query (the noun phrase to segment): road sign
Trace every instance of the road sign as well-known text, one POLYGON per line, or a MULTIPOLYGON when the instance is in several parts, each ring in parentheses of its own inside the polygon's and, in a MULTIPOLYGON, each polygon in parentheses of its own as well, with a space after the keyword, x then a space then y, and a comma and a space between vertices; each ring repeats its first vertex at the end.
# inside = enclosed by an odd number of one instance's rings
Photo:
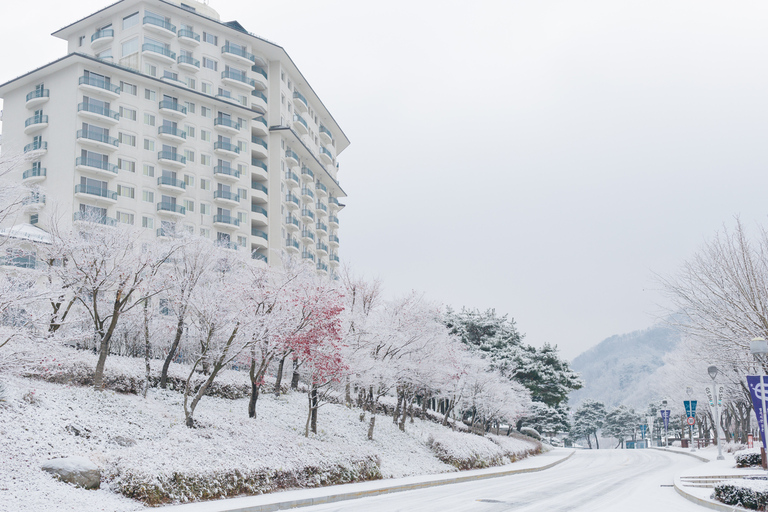
POLYGON ((639 427, 641 431, 641 438, 644 439, 645 439, 645 437, 647 425, 643 424, 642 423, 639 427))
POLYGON ((694 417, 695 419, 696 413, 696 409, 697 401, 695 400, 690 400, 689 402, 687 399, 684 403, 685 408, 687 417, 694 417))
POLYGON ((692 426, 695 425, 695 417, 688 417, 686 421, 688 425, 692 426))

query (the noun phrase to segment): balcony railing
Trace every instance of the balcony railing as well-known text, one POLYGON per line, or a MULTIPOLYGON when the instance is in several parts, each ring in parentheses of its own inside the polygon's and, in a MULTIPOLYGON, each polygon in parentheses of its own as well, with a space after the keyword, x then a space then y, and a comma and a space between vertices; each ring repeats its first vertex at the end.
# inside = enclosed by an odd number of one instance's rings
POLYGON ((179 55, 177 62, 180 64, 187 64, 193 66, 197 68, 200 68, 200 62, 199 60, 187 55, 179 55))
POLYGON ((226 78, 240 82, 250 86, 251 87, 255 87, 255 83, 253 79, 242 73, 232 70, 226 70, 221 73, 221 78, 224 79, 226 78))
POLYGON ((261 99, 266 103, 267 101, 267 96, 261 92, 256 90, 255 90, 251 92, 251 95, 257 97, 261 99))
POLYGON ((300 224, 299 220, 291 215, 286 216, 286 224, 291 225, 292 225, 298 228, 300 224))
POLYGON ((76 138, 82 138, 104 143, 112 145, 116 147, 120 144, 117 138, 111 137, 106 134, 100 132, 89 130, 78 130, 76 134, 76 138))
POLYGON ((171 202, 163 201, 158 203, 157 204, 157 211, 163 211, 181 214, 182 215, 186 214, 186 207, 171 202))
POLYGON ((323 192, 327 193, 327 188, 324 184, 317 182, 315 186, 316 190, 319 190, 323 192))
POLYGON ((305 196, 309 197, 313 199, 314 197, 314 192, 310 189, 305 187, 301 189, 301 194, 305 196))
POLYGON ((35 141, 24 146, 23 151, 25 153, 32 151, 43 150, 47 150, 47 141, 35 141))
POLYGON ((315 234, 310 231, 306 230, 302 230, 301 235, 302 238, 306 238, 311 240, 314 241, 315 239, 315 234))
POLYGON ((48 174, 46 168, 32 168, 24 171, 22 177, 24 180, 35 177, 44 177, 48 174))
POLYGON ((80 103, 77 108, 78 112, 85 111, 103 116, 108 117, 115 120, 119 120, 119 113, 104 107, 96 104, 86 103, 80 103))
POLYGON ((268 217, 268 213, 266 209, 260 206, 256 205, 251 205, 251 210, 253 213, 257 213, 261 214, 268 217))
POLYGON ((287 239, 286 240, 286 247, 290 248, 299 249, 300 245, 298 241, 294 239, 290 238, 289 238, 287 239))
POLYGON ((339 220, 337 216, 332 215, 330 216, 329 217, 329 222, 337 225, 339 224, 339 220))
POLYGON ((27 205, 46 204, 46 196, 43 194, 37 193, 33 193, 23 199, 22 204, 26 206, 27 205))
POLYGON ((40 98, 44 98, 42 97, 48 98, 50 94, 50 90, 48 89, 36 89, 26 95, 26 100, 27 102, 33 99, 40 98))
POLYGON ((160 176, 157 180, 158 185, 170 186, 182 189, 186 189, 186 183, 182 180, 169 176, 160 176))
POLYGON ((267 71, 262 68, 258 66, 254 65, 253 67, 252 65, 252 71, 262 76, 266 79, 268 78, 267 71))
POLYGON ((191 39, 195 41, 200 42, 200 35, 190 30, 186 29, 182 29, 178 30, 177 35, 180 38, 185 37, 191 39))
POLYGON ((293 118, 294 122, 298 122, 304 126, 308 131, 309 129, 309 128, 306 120, 301 116, 297 114, 294 114, 293 118))
POLYGON ((234 168, 227 166, 214 166, 214 174, 221 174, 233 177, 239 179, 241 175, 240 171, 234 168))
POLYGON ((252 236, 255 236, 263 238, 263 239, 268 240, 268 236, 266 232, 253 228, 252 229, 252 236))
POLYGON ((333 136, 331 132, 325 126, 321 124, 319 127, 319 130, 321 134, 325 134, 332 140, 333 140, 333 136))
POLYGON ((313 220, 315 219, 315 213, 308 209, 302 209, 301 212, 301 216, 309 218, 313 220))
POLYGON ((268 188, 262 184, 257 182, 252 181, 251 186, 252 189, 261 191, 265 193, 266 195, 268 192, 268 188))
POLYGON ((143 20, 143 24, 148 24, 162 28, 172 32, 176 34, 176 27, 170 23, 165 20, 164 19, 152 16, 144 16, 143 20))
POLYGON ((327 225, 321 222, 317 222, 316 225, 316 230, 318 231, 327 232, 328 230, 327 225))
POLYGON ((317 202, 316 205, 316 209, 321 210, 324 212, 327 212, 327 207, 324 203, 320 202, 317 202))
POLYGON ((230 215, 218 214, 214 216, 213 221, 215 223, 222 223, 231 225, 235 226, 239 226, 241 222, 237 218, 230 215))
POLYGON ((87 85, 103 89, 116 94, 120 94, 120 88, 101 78, 96 77, 88 75, 90 76, 81 76, 79 79, 79 85, 87 85))
POLYGON ((256 137, 252 136, 252 143, 258 144, 266 149, 268 149, 268 143, 263 139, 256 137))
POLYGON ((117 193, 104 188, 84 185, 79 184, 75 186, 75 194, 80 193, 85 194, 92 195, 105 198, 115 201, 117 200, 117 193))
POLYGON ((249 60, 253 63, 255 63, 256 59, 254 55, 246 51, 244 48, 226 43, 221 49, 221 54, 227 53, 241 57, 249 60))
POLYGON ((215 190, 214 193, 214 199, 223 199, 232 201, 239 202, 239 194, 224 190, 215 190))
POLYGON ((268 169, 266 162, 253 158, 252 159, 252 165, 260 168, 264 170, 265 171, 269 170, 268 169))
POLYGON ((292 180, 298 183, 299 179, 297 175, 293 172, 289 170, 290 171, 286 171, 285 176, 286 180, 292 180))
POLYGON ((91 42, 93 42, 99 39, 109 37, 114 37, 114 30, 110 28, 111 29, 105 29, 99 30, 94 33, 91 38, 91 42))
POLYGON ((267 123, 266 119, 262 116, 260 116, 253 119, 253 121, 257 123, 262 124, 264 128, 267 128, 267 123))
POLYGON ((306 167, 302 167, 301 172, 302 175, 307 176, 313 179, 314 179, 314 174, 310 169, 306 167))
POLYGON ((336 235, 330 235, 329 237, 329 241, 334 243, 339 244, 339 237, 336 235))
POLYGON ((259 261, 267 262, 267 256, 263 254, 255 252, 253 252, 252 255, 252 259, 261 260, 259 261))
POLYGON ((187 114, 187 110, 185 106, 180 105, 178 102, 170 100, 163 100, 159 102, 159 108, 164 109, 173 110, 181 113, 185 115, 187 114))
POLYGON ((176 59, 176 53, 163 46, 158 45, 151 43, 142 43, 142 51, 149 51, 160 54, 169 58, 175 61, 176 59))
POLYGON ((292 194, 287 194, 286 197, 286 201, 288 202, 296 204, 294 205, 299 205, 299 199, 295 196, 292 194))
POLYGON ((186 164, 186 157, 174 152, 170 151, 159 151, 158 154, 158 160, 169 160, 178 162, 182 164, 186 164))
POLYGON ((220 141, 214 142, 214 150, 220 150, 232 152, 239 154, 241 149, 236 145, 226 142, 220 141))
POLYGON ((332 153, 324 147, 321 146, 320 149, 321 154, 325 154, 332 162, 334 157, 332 153))
POLYGON ((186 133, 185 131, 172 126, 166 126, 162 125, 158 127, 158 134, 165 134, 175 136, 186 140, 186 133))
POLYGON ((74 221, 82 221, 93 222, 113 227, 117 225, 117 220, 106 216, 96 215, 92 213, 88 212, 75 212, 73 218, 74 221))
POLYGON ((331 253, 329 257, 330 260, 338 263, 339 261, 339 256, 334 253, 331 253))
POLYGON ((339 205, 338 199, 335 197, 331 196, 328 198, 328 202, 338 207, 339 205))
POLYGON ((36 124, 47 124, 48 122, 48 116, 46 115, 37 115, 29 118, 25 120, 25 127, 36 124))
POLYGON ((317 262, 316 269, 318 270, 327 272, 328 270, 328 265, 323 262, 317 262))
POLYGON ((219 117, 214 120, 214 126, 224 126, 232 128, 239 131, 241 128, 240 124, 228 118, 219 117))
POLYGON ((318 250, 323 251, 327 253, 328 251, 328 247, 325 243, 321 242, 318 242, 316 245, 316 250, 318 250))
POLYGON ((302 258, 305 259, 312 260, 310 261, 315 262, 315 255, 309 252, 305 251, 306 252, 302 252, 302 258))
POLYGON ((118 173, 118 169, 116 165, 108 163, 108 162, 101 159, 84 157, 76 157, 76 166, 84 166, 104 170, 116 174, 118 173))

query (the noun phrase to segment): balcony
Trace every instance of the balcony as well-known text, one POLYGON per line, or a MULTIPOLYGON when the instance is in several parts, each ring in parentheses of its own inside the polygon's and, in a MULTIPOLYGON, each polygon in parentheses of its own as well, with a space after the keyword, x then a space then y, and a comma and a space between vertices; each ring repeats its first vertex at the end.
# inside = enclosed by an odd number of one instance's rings
POLYGON ((220 131, 225 133, 232 134, 238 134, 241 128, 240 124, 230 119, 223 117, 217 117, 214 121, 214 127, 220 131))
POLYGON ((309 209, 305 208, 304 208, 302 209, 301 210, 301 217, 304 222, 311 223, 309 222, 314 223, 315 219, 315 215, 313 211, 309 209))
POLYGON ((328 237, 330 246, 333 247, 338 248, 339 246, 339 238, 337 235, 333 234, 328 237))
POLYGON ((324 197, 328 195, 327 187, 323 184, 319 182, 318 181, 315 185, 316 192, 319 198, 320 197, 324 197))
POLYGON ((296 110, 302 112, 306 112, 308 109, 308 103, 306 99, 300 92, 295 90, 293 93, 293 102, 296 110))
POLYGON ((267 109, 267 96, 259 91, 255 90, 251 92, 252 100, 252 109, 261 113, 266 113, 267 109))
POLYGON ((182 105, 175 101, 167 100, 163 100, 159 102, 159 109, 160 113, 174 117, 182 118, 186 117, 187 113, 186 107, 182 105))
POLYGON ((24 146, 23 151, 30 159, 38 158, 46 153, 47 153, 47 141, 37 141, 28 144, 24 146))
POLYGON ((81 129, 76 132, 77 141, 82 144, 93 146, 99 149, 111 151, 116 150, 119 144, 118 139, 111 137, 104 133, 92 130, 83 130, 81 129))
POLYGON ((295 152, 290 149, 286 149, 285 156, 286 164, 290 167, 298 166, 300 161, 299 157, 295 152))
POLYGON ((91 222, 113 227, 117 226, 117 220, 113 218, 108 217, 94 214, 89 212, 75 212, 73 218, 74 222, 91 222))
POLYGON ((48 126, 48 115, 37 115, 29 118, 25 120, 24 134, 30 134, 42 130, 48 126))
POLYGON ((331 252, 329 256, 329 258, 331 266, 335 266, 334 267, 339 265, 339 259, 338 255, 332 252, 331 252))
POLYGON ((251 218, 252 223, 263 225, 268 225, 268 214, 267 210, 263 207, 253 204, 252 203, 251 208, 252 215, 251 218))
POLYGON ((306 187, 301 188, 301 193, 302 199, 306 202, 310 202, 310 203, 314 201, 314 194, 312 190, 306 187))
POLYGON ((255 64, 256 60, 255 56, 247 51, 246 49, 238 45, 233 45, 226 43, 221 49, 222 58, 223 57, 238 63, 252 66, 255 64))
POLYGON ((319 135, 324 144, 330 144, 333 142, 333 138, 332 134, 324 125, 320 124, 319 129, 319 135))
POLYGON ((36 89, 26 95, 26 102, 25 106, 29 109, 35 107, 48 101, 50 94, 50 89, 36 89))
POLYGON ((214 166, 214 176, 220 180, 234 182, 240 180, 241 175, 240 171, 230 166, 214 166))
POLYGON ((236 158, 240 153, 240 148, 236 145, 232 144, 228 142, 220 141, 214 142, 214 152, 229 157, 236 158))
POLYGON ((39 182, 45 179, 47 172, 46 168, 33 168, 27 170, 23 172, 22 177, 23 183, 28 184, 39 182))
POLYGON ((309 130, 307 122, 303 117, 297 114, 294 114, 293 119, 293 128, 300 134, 307 134, 309 130))
POLYGON ((38 210, 45 206, 46 200, 46 196, 43 194, 37 192, 33 192, 28 196, 23 199, 22 205, 28 209, 34 210, 38 210))
POLYGON ((108 81, 97 77, 84 75, 79 78, 79 88, 89 92, 102 95, 114 99, 118 98, 121 92, 119 87, 112 84, 108 81))
POLYGON ((321 146, 320 149, 320 160, 327 165, 333 163, 334 158, 332 153, 327 149, 326 148, 321 146))
POLYGON ((339 221, 338 217, 334 215, 330 215, 328 219, 329 223, 331 227, 338 228, 339 226, 339 221))
POLYGON ((258 229, 252 228, 251 233, 253 238, 251 241, 252 243, 260 248, 268 248, 268 236, 266 232, 258 229))
POLYGON ((145 29, 160 35, 167 37, 172 37, 176 36, 176 27, 164 19, 153 16, 144 16, 143 21, 143 25, 145 29))
POLYGON ((111 124, 118 124, 120 117, 118 112, 109 109, 96 104, 86 103, 79 103, 77 109, 79 116, 111 124))
POLYGON ((199 60, 187 55, 178 55, 177 61, 179 68, 192 72, 196 72, 200 70, 200 62, 199 60))
POLYGON ((190 30, 186 29, 180 29, 177 33, 178 38, 180 43, 187 44, 193 46, 198 46, 201 40, 200 35, 190 30))
POLYGON ((241 106, 239 99, 234 97, 228 90, 222 90, 215 95, 216 98, 236 105, 241 106))
POLYGON ((252 137, 251 141, 252 143, 251 152, 252 150, 252 156, 262 159, 266 159, 268 156, 268 143, 263 139, 256 137, 252 137))
POLYGON ((180 238, 183 234, 179 232, 173 227, 166 228, 162 227, 156 230, 156 237, 161 238, 180 238))
POLYGON ((328 265, 322 261, 318 261, 316 265, 316 268, 318 272, 322 274, 326 274, 328 271, 328 265))
POLYGON ((216 243, 217 246, 224 249, 233 251, 237 251, 240 247, 236 242, 232 242, 227 240, 217 240, 216 243))
POLYGON ((299 208, 299 201, 298 197, 297 197, 291 193, 287 193, 285 201, 286 201, 286 207, 291 210, 295 210, 299 208))
POLYGON ((310 169, 306 167, 302 167, 301 170, 301 176, 303 180, 308 181, 313 181, 314 179, 314 174, 310 169))
POLYGON ((303 252, 302 253, 302 259, 311 260, 309 261, 315 262, 315 255, 310 252, 306 251, 305 251, 303 252))
POLYGON ((328 214, 328 210, 327 206, 323 203, 319 201, 318 201, 315 206, 316 206, 316 213, 320 216, 324 216, 328 214))
POLYGON ((300 226, 300 222, 297 218, 290 214, 286 217, 285 226, 286 230, 295 232, 299 230, 300 226))
POLYGON ((315 228, 318 235, 319 236, 327 236, 328 229, 326 224, 323 223, 319 221, 316 224, 315 228))
POLYGON ((306 229, 301 231, 301 239, 307 244, 313 244, 315 241, 315 235, 314 233, 306 229))
POLYGON ((298 240, 291 238, 287 238, 285 243, 286 249, 289 253, 293 253, 295 254, 299 252, 299 249, 300 245, 298 241, 298 240))
POLYGON ((213 216, 213 222, 214 226, 226 229, 235 229, 239 227, 240 223, 239 219, 230 215, 218 214, 213 216))
POLYGON ((171 176, 161 176, 157 178, 157 184, 159 189, 166 192, 175 193, 181 193, 185 192, 186 188, 186 183, 182 180, 180 180, 171 176))
POLYGON ((101 159, 93 158, 77 157, 75 165, 76 170, 96 175, 102 177, 113 178, 118 175, 118 170, 117 166, 101 159))
POLYGON ((267 187, 260 183, 252 181, 251 186, 252 191, 251 194, 251 199, 256 202, 262 203, 266 203, 268 200, 268 191, 267 187))
POLYGON ((293 188, 298 187, 299 183, 299 179, 297 175, 293 172, 289 170, 290 171, 286 171, 285 176, 285 181, 286 185, 290 188, 293 188))
POLYGON ((172 126, 162 125, 158 127, 158 137, 165 140, 178 143, 182 143, 186 141, 186 132, 182 130, 172 126))
POLYGON ((90 186, 79 184, 75 186, 75 197, 82 199, 94 199, 98 203, 104 203, 113 204, 117 202, 117 193, 104 188, 90 186))
POLYGON ((250 69, 255 73, 254 78, 256 85, 257 89, 263 90, 267 88, 268 84, 268 76, 266 70, 259 66, 255 65, 250 69))
POLYGON ((178 153, 171 151, 159 151, 157 157, 159 163, 165 164, 174 167, 180 168, 186 166, 186 158, 178 153))
POLYGON ((266 119, 262 115, 253 119, 251 125, 252 136, 266 137, 269 133, 266 119))
POLYGON ((268 180, 268 167, 266 162, 252 158, 251 162, 252 166, 252 176, 260 180, 268 180))
POLYGON ((238 194, 229 191, 223 190, 215 190, 214 193, 214 201, 219 204, 235 207, 239 206, 240 199, 238 194))
POLYGON ((322 242, 317 242, 316 245, 316 252, 320 255, 327 255, 329 248, 328 250, 328 245, 322 242))
POLYGON ((166 64, 172 64, 176 63, 176 53, 165 47, 151 43, 142 43, 142 53, 145 57, 157 60, 166 64))
POLYGON ((265 263, 267 263, 267 255, 260 253, 256 252, 252 252, 252 259, 261 261, 265 263))
POLYGON ((96 31, 91 37, 91 47, 94 49, 102 47, 107 45, 113 42, 114 38, 114 30, 110 28, 96 31))
POLYGON ((165 202, 165 201, 157 203, 157 213, 165 215, 175 218, 182 218, 186 213, 186 209, 185 207, 172 202, 165 202))
POLYGON ((237 87, 244 88, 252 92, 256 88, 255 82, 244 73, 232 70, 226 70, 221 72, 221 78, 224 83, 237 87))

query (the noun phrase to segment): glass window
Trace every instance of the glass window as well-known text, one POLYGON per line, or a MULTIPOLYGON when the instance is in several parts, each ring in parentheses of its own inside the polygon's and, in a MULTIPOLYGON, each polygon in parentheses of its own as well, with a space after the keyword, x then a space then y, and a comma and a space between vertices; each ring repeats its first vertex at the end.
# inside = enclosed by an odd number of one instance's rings
POLYGON ((145 73, 150 76, 155 77, 157 76, 157 67, 153 65, 146 63, 145 64, 145 73))
POLYGON ((187 212, 192 213, 194 213, 195 209, 195 202, 192 200, 188 199, 184 199, 183 204, 187 212))
POLYGON ((212 110, 210 108, 203 106, 201 106, 201 115, 204 117, 211 117, 212 113, 211 115, 212 110))
POLYGON ((190 102, 184 102, 187 110, 188 114, 195 114, 196 108, 195 104, 190 102))
POLYGON ((195 138, 195 127, 190 125, 185 125, 185 130, 187 134, 187 138, 195 138))
POLYGON ((210 142, 211 140, 211 132, 207 130, 201 129, 201 135, 200 137, 202 141, 205 141, 210 142))
POLYGON ((193 176, 186 174, 184 176, 184 182, 187 187, 194 187, 194 183, 195 181, 194 176, 193 176))
POLYGON ((144 216, 143 218, 142 216, 142 227, 145 228, 153 229, 154 227, 154 220, 153 218, 144 216))
POLYGON ((122 57, 125 57, 139 52, 139 43, 138 37, 135 37, 129 40, 122 43, 122 57))
POLYGON ((203 178, 202 177, 200 181, 201 189, 204 190, 210 190, 211 188, 211 181, 207 179, 203 178))
POLYGON ((120 196, 129 198, 134 199, 135 197, 135 188, 129 186, 118 184, 117 187, 117 194, 120 196))
POLYGON ((154 192, 152 191, 144 190, 142 193, 142 199, 144 202, 148 202, 150 203, 154 202, 154 192))
POLYGON ((135 167, 136 163, 133 161, 127 160, 122 158, 118 158, 118 168, 121 170, 125 170, 129 172, 135 173, 135 167))
POLYGON ((210 155, 201 154, 201 164, 203 165, 210 166, 212 160, 210 155))
MULTIPOLYGON (((143 167, 143 174, 146 176, 150 177, 154 177, 154 170, 155 172, 154 166, 148 164, 144 164, 143 167)), ((146 139, 145 142, 146 144, 146 139)))
POLYGON ((134 121, 137 119, 137 111, 129 108, 127 107, 120 106, 119 109, 119 113, 121 118, 123 118, 134 121))
POLYGON ((145 99, 148 100, 152 101, 156 101, 156 92, 153 90, 149 89, 145 89, 145 99))
POLYGON ((217 61, 207 57, 203 57, 203 67, 216 71, 217 71, 217 67, 218 65, 217 61))
POLYGON ((117 214, 117 221, 121 223, 133 225, 134 223, 134 214, 130 213, 122 212, 118 211, 117 214))
POLYGON ((211 205, 204 203, 200 203, 200 211, 202 215, 210 215, 211 213, 211 205))
POLYGON ((137 87, 136 85, 121 81, 120 84, 121 92, 136 96, 137 94, 137 87))
POLYGON ((154 151, 155 149, 155 141, 151 139, 144 139, 144 148, 145 150, 154 151))
POLYGON ((121 132, 119 132, 119 134, 118 139, 121 144, 124 144, 135 147, 136 143, 136 136, 134 135, 128 134, 121 132))
POLYGON ((150 126, 155 126, 156 120, 154 115, 153 114, 145 113, 144 116, 144 124, 146 124, 150 126))
POLYGON ((203 32, 203 41, 214 45, 217 45, 218 37, 215 35, 211 34, 207 32, 203 32))
POLYGON ((184 151, 184 155, 188 163, 193 163, 195 160, 195 153, 194 151, 185 149, 184 151))
POLYGON ((139 22, 139 12, 136 12, 123 18, 122 25, 122 29, 127 29, 137 25, 139 22))

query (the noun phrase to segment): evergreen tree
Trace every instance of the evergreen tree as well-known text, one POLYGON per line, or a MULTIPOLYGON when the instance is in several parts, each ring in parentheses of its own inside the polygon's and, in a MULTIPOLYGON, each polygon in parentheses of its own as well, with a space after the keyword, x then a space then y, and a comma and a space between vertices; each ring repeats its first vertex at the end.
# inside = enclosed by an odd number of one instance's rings
POLYGON ((602 431, 603 435, 607 437, 611 437, 619 440, 619 444, 623 447, 626 438, 631 437, 634 439, 636 432, 636 426, 642 422, 641 417, 632 409, 624 405, 620 405, 608 413, 605 418, 605 422, 602 431))
POLYGON ((599 449, 599 442, 597 434, 605 423, 606 417, 606 412, 604 403, 592 400, 585 400, 574 414, 573 425, 570 432, 570 436, 574 439, 585 438, 591 450, 592 446, 590 436, 594 436, 596 444, 596 448, 599 449))

